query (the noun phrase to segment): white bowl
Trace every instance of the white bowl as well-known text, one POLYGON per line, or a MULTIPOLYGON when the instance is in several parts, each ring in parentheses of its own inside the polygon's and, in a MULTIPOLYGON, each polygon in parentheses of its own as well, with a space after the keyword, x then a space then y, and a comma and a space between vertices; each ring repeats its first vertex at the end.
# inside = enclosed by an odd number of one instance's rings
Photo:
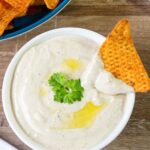
MULTIPOLYGON (((57 29, 49 31, 39 35, 28 42, 20 49, 14 57, 9 65, 5 74, 3 83, 2 92, 2 99, 4 111, 7 119, 10 126, 19 138, 26 144, 33 149, 38 150, 42 149, 42 147, 37 143, 30 138, 23 130, 20 126, 15 117, 12 105, 11 98, 11 84, 14 72, 17 64, 24 53, 25 52, 30 48, 35 45, 41 43, 41 42, 54 37, 62 35, 77 35, 85 37, 90 39, 93 40, 100 45, 104 42, 105 38, 105 37, 99 34, 89 30, 78 28, 59 28, 61 29, 57 29)), ((124 108, 124 112, 120 121, 117 125, 115 129, 109 134, 109 136, 99 143, 99 144, 92 148, 92 150, 98 150, 103 148, 110 143, 119 135, 126 125, 129 119, 132 112, 135 101, 135 93, 131 93, 133 94, 128 94, 127 97, 124 108)))

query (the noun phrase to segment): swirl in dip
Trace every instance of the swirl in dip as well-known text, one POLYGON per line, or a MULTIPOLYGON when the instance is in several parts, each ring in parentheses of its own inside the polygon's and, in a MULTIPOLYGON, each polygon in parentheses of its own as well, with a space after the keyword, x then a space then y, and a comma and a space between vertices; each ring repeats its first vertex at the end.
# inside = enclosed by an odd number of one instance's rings
POLYGON ((97 52, 99 49, 99 45, 93 41, 84 37, 76 36, 59 36, 43 42, 26 51, 20 60, 15 71, 12 86, 12 95, 14 111, 18 122, 27 135, 43 147, 43 150, 86 150, 93 147, 108 136, 113 130, 119 122, 122 116, 124 109, 124 102, 126 99, 126 93, 132 91, 132 88, 128 86, 123 82, 117 79, 110 73, 104 69, 102 60, 97 56, 97 52), (68 104, 61 103, 54 101, 54 95, 52 90, 48 83, 49 76, 56 72, 62 72, 68 75, 73 79, 81 79, 81 83, 84 89, 83 97, 81 101, 68 104))

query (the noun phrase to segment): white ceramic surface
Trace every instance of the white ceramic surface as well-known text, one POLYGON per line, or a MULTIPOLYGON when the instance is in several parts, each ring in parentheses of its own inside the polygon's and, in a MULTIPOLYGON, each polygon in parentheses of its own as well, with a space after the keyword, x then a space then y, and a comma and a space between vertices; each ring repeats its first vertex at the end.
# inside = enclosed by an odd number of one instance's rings
MULTIPOLYGON (((2 92, 2 98, 3 106, 5 114, 10 126, 19 138, 26 144, 30 147, 35 150, 40 150, 42 149, 41 145, 40 145, 30 138, 23 130, 20 126, 15 117, 12 105, 11 98, 11 84, 14 72, 17 64, 20 59, 24 53, 25 52, 30 48, 35 45, 41 42, 54 37, 62 35, 77 35, 85 37, 90 39, 93 40, 100 45, 104 42, 105 38, 101 35, 92 31, 80 28, 59 28, 61 29, 57 29, 49 31, 39 35, 28 42, 20 49, 14 57, 9 65, 5 74, 3 83, 2 92)), ((135 93, 133 93, 127 95, 127 99, 125 103, 124 112, 122 117, 121 120, 116 127, 107 138, 100 142, 99 144, 92 148, 92 150, 98 150, 103 148, 114 140, 120 133, 123 130, 127 123, 129 119, 132 112, 135 101, 135 93)))

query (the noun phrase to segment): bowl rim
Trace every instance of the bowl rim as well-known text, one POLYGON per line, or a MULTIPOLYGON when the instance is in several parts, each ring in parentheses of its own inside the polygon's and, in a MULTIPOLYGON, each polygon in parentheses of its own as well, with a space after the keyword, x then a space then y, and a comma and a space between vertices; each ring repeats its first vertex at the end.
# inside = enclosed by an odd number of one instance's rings
MULTIPOLYGON (((77 28, 67 27, 65 28, 61 28, 48 31, 39 35, 32 39, 20 48, 20 49, 13 58, 8 66, 3 80, 2 91, 2 103, 5 115, 10 126, 14 132, 19 138, 23 142, 27 145, 33 149, 39 150, 43 149, 43 147, 28 136, 27 135, 23 130, 17 121, 13 110, 11 99, 11 86, 14 72, 17 65, 22 56, 27 50, 33 46, 38 44, 43 41, 47 40, 49 38, 53 38, 57 36, 64 35, 76 35, 85 37, 95 41, 96 42, 101 44, 105 41, 105 37, 100 34, 96 33, 96 32, 81 28, 77 28)), ((103 140, 98 144, 91 149, 92 150, 96 150, 104 148, 106 146, 112 142, 121 132, 125 127, 128 122, 129 119, 133 110, 134 105, 135 101, 135 93, 129 93, 131 94, 127 94, 127 97, 124 109, 125 111, 120 121, 116 126, 112 132, 103 140)))
POLYGON ((23 28, 18 30, 11 33, 9 33, 5 35, 5 34, 1 36, 0 37, 0 42, 10 39, 17 37, 31 31, 36 28, 45 23, 54 17, 62 10, 72 1, 70 0, 64 0, 53 10, 37 21, 33 23, 32 24, 27 26, 23 28))

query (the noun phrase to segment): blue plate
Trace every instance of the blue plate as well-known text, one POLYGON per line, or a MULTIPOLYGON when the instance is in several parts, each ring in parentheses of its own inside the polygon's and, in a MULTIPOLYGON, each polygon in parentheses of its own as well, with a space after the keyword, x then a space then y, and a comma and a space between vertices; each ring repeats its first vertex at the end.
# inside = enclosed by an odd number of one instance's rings
POLYGON ((63 9, 71 0, 61 0, 61 1, 57 7, 53 10, 51 10, 47 9, 44 5, 42 10, 42 6, 41 8, 41 12, 38 13, 34 15, 28 15, 14 19, 12 22, 12 23, 15 28, 11 30, 7 31, 5 31, 5 33, 1 36, 0 37, 0 41, 15 37, 20 35, 36 27, 45 22, 53 17, 63 9))

